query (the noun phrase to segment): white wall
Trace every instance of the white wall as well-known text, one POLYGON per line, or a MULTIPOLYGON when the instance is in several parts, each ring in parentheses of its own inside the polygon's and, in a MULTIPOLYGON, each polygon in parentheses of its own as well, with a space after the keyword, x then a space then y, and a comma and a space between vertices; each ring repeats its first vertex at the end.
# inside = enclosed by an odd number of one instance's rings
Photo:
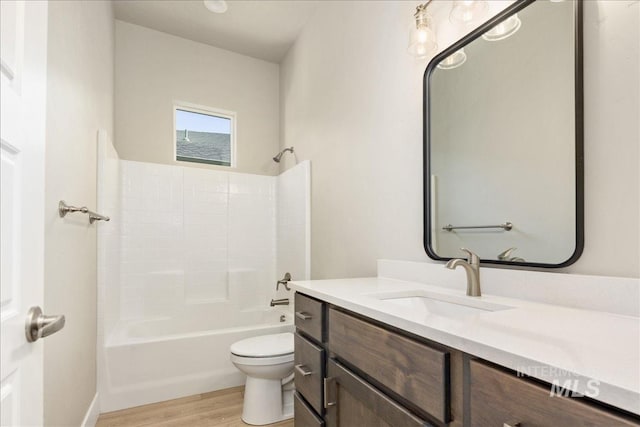
MULTIPOLYGON (((116 147, 122 159, 175 165, 175 139, 173 117, 173 101, 179 101, 237 112, 237 167, 234 171, 276 176, 279 167, 271 159, 279 150, 279 69, 278 65, 116 20, 116 64, 115 79, 116 147)), ((226 170, 230 168, 192 163, 178 163, 186 166, 226 170)))
MULTIPOLYGON (((409 19, 417 2, 326 2, 311 19, 281 65, 281 147, 294 145, 299 158, 313 160, 312 191, 312 279, 375 275, 377 258, 429 261, 422 246, 422 76, 427 61, 415 61, 406 53, 409 19)), ((593 274, 638 277, 640 273, 639 227, 639 160, 638 97, 640 5, 637 1, 585 1, 585 189, 586 242, 583 257, 566 271, 593 274)), ((434 12, 446 17, 450 2, 433 3, 434 12)), ((292 165, 292 157, 284 157, 284 169, 292 165)))
POLYGON ((78 214, 60 218, 57 211, 58 200, 63 199, 72 204, 96 208, 96 141, 98 129, 104 129, 109 134, 113 134, 113 97, 114 29, 112 6, 110 2, 94 1, 89 2, 58 1, 49 3, 46 161, 45 230, 45 288, 44 311, 50 314, 65 314, 66 327, 59 333, 47 339, 44 344, 44 425, 59 426, 80 425, 96 391, 96 229, 106 224, 100 223, 89 225, 87 216, 78 214))

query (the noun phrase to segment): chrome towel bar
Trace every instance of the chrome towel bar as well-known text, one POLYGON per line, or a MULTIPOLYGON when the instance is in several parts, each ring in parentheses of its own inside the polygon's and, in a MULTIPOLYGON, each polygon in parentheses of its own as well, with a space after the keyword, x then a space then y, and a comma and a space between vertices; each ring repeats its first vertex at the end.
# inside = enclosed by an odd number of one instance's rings
POLYGON ((510 231, 513 227, 513 224, 510 222, 506 222, 498 225, 493 225, 471 226, 454 226, 450 224, 446 225, 442 229, 449 232, 457 229, 481 229, 500 228, 506 231, 510 231))
POLYGON ((110 217, 102 215, 89 210, 87 207, 79 207, 68 205, 62 199, 59 203, 58 207, 59 217, 65 217, 67 213, 71 213, 78 212, 86 214, 89 216, 89 223, 92 224, 96 221, 110 221, 110 217))

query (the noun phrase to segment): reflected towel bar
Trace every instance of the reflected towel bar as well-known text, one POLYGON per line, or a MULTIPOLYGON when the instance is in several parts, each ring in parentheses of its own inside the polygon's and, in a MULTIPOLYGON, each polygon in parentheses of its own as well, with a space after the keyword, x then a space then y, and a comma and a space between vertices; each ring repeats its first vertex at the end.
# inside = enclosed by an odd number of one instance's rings
POLYGON ((89 223, 92 224, 96 221, 110 221, 110 217, 102 215, 89 210, 87 207, 78 207, 67 205, 65 201, 61 200, 58 206, 58 210, 60 217, 65 217, 67 213, 79 212, 89 215, 89 223))
POLYGON ((510 231, 513 227, 513 224, 510 222, 505 222, 505 223, 498 225, 471 226, 454 226, 450 224, 446 225, 442 229, 449 232, 457 229, 481 229, 500 228, 506 231, 510 231))

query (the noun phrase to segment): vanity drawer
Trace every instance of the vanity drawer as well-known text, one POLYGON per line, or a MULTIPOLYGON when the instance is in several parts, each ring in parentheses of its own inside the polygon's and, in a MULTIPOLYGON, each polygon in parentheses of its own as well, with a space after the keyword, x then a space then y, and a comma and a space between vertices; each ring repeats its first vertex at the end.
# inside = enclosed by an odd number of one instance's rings
POLYGON ((296 390, 301 394, 318 413, 322 413, 323 406, 322 397, 323 372, 324 350, 320 347, 296 333, 294 341, 295 351, 294 369, 296 390))
POLYGON ((323 323, 324 325, 323 312, 324 304, 321 302, 298 293, 295 293, 295 324, 298 329, 310 336, 319 342, 323 342, 323 323))
POLYGON ((449 354, 391 331, 382 328, 340 311, 330 308, 329 313, 329 333, 328 342, 330 351, 374 380, 438 420, 445 423, 450 420, 449 401, 449 354))
POLYGON ((311 408, 307 404, 299 394, 298 392, 294 392, 294 427, 320 427, 325 426, 325 422, 317 416, 311 408))
POLYGON ((471 426, 499 426, 546 427, 569 426, 605 426, 609 427, 626 426, 640 426, 639 422, 630 419, 599 408, 577 398, 550 396, 550 386, 544 386, 527 379, 519 378, 510 373, 494 368, 480 361, 472 360, 470 364, 470 404, 471 426))

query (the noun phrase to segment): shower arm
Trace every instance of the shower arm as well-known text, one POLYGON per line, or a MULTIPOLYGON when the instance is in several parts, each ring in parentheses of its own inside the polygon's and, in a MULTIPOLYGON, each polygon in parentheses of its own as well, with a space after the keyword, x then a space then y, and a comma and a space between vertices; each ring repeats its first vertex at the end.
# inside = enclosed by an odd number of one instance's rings
POLYGON ((285 148, 278 153, 277 155, 272 158, 274 162, 279 163, 280 163, 282 157, 284 153, 288 151, 289 152, 294 153, 294 148, 293 146, 291 147, 285 148))

